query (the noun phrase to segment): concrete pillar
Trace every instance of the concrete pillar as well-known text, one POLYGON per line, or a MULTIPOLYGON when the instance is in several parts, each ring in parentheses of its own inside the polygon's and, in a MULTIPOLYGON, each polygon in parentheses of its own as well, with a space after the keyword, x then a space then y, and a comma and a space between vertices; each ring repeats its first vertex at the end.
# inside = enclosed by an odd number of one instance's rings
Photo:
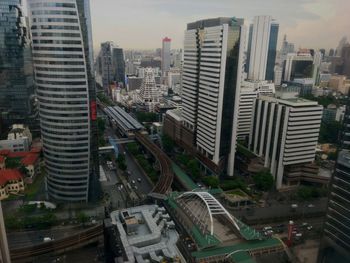
POLYGON ((0 203, 0 262, 3 263, 9 263, 11 262, 10 255, 9 251, 7 238, 5 226, 4 221, 2 208, 1 204, 1 200, 0 203))

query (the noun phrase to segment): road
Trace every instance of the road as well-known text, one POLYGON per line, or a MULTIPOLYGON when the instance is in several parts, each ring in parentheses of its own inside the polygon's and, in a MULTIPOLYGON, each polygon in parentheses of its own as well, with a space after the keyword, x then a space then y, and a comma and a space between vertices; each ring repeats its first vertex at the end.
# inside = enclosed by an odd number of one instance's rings
POLYGON ((49 237, 55 239, 59 239, 70 236, 79 232, 83 230, 81 226, 56 226, 55 228, 43 230, 27 231, 11 232, 7 233, 8 242, 11 249, 24 247, 38 244, 43 243, 43 237, 49 237))
MULTIPOLYGON (((140 168, 131 155, 128 151, 125 151, 125 145, 118 145, 119 153, 120 154, 124 154, 127 166, 127 170, 130 171, 129 181, 131 185, 132 180, 134 180, 137 187, 137 192, 141 195, 147 195, 153 188, 153 187, 144 173, 140 168), (141 180, 141 182, 136 181, 139 177, 141 180)), ((113 129, 113 128, 108 125, 108 122, 106 122, 105 136, 110 137, 114 139, 118 139, 118 137, 113 129)))

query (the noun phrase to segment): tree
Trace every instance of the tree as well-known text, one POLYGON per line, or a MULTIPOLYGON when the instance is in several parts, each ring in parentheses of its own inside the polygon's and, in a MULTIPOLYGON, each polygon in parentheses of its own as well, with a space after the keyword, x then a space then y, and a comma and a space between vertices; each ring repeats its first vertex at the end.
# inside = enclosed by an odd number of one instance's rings
POLYGON ((165 134, 164 135, 163 134, 161 138, 162 140, 162 144, 165 151, 165 152, 169 153, 172 152, 175 145, 175 144, 171 137, 165 134))
POLYGON ((298 198, 304 201, 306 201, 312 199, 313 193, 312 189, 310 188, 312 187, 310 187, 303 186, 298 189, 297 194, 298 198))
POLYGON ((211 176, 205 176, 202 180, 206 185, 212 188, 218 188, 219 184, 219 179, 217 177, 211 176))
POLYGON ((193 178, 198 179, 200 177, 200 173, 199 164, 197 160, 196 159, 192 159, 187 162, 187 168, 192 176, 193 178))
POLYGON ((125 171, 127 169, 127 165, 125 161, 125 156, 123 154, 119 154, 117 159, 118 167, 123 171, 125 171))
POLYGON ((239 188, 243 190, 247 189, 246 188, 246 184, 239 178, 235 178, 237 179, 224 180, 220 185, 221 188, 226 191, 226 190, 230 190, 239 188))
POLYGON ((150 112, 136 112, 135 114, 138 121, 141 122, 157 122, 158 120, 158 115, 156 113, 150 112))
POLYGON ((271 190, 274 184, 274 180, 271 174, 268 170, 263 170, 254 175, 253 178, 254 182, 256 187, 260 190, 265 191, 271 190))
POLYGON ((83 212, 79 212, 76 217, 79 222, 84 225, 85 225, 85 224, 89 219, 87 215, 83 212))
POLYGON ((336 121, 334 121, 328 124, 321 123, 321 126, 319 136, 319 142, 322 143, 329 143, 338 144, 339 132, 340 134, 341 127, 341 123, 336 121))
POLYGON ((127 145, 127 149, 132 153, 130 154, 137 155, 139 153, 139 149, 137 143, 133 142, 132 143, 128 143, 127 145))
POLYGON ((100 135, 102 135, 104 133, 105 129, 105 120, 103 118, 99 117, 97 119, 97 127, 100 135))

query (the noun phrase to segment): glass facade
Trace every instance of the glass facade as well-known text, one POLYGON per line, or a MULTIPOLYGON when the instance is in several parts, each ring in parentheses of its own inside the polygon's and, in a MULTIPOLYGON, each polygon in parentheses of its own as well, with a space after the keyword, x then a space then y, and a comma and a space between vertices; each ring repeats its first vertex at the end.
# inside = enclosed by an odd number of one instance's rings
POLYGON ((22 11, 21 0, 1 0, 0 3, 0 114, 4 123, 8 125, 15 123, 24 123, 29 124, 30 117, 33 113, 34 97, 33 71, 29 33, 27 25, 27 21, 22 11))
POLYGON ((267 59, 266 74, 265 79, 273 81, 274 79, 274 68, 276 59, 276 55, 277 43, 278 38, 279 24, 275 23, 272 23, 271 26, 270 31, 269 42, 267 59))

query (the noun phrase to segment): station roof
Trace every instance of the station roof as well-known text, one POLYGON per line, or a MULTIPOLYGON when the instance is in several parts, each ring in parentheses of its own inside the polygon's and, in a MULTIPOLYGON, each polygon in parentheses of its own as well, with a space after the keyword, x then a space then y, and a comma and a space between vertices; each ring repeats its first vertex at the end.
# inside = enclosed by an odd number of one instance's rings
POLYGON ((121 107, 117 106, 111 106, 105 108, 106 113, 118 123, 124 131, 130 131, 143 129, 143 127, 140 123, 124 110, 121 107))

